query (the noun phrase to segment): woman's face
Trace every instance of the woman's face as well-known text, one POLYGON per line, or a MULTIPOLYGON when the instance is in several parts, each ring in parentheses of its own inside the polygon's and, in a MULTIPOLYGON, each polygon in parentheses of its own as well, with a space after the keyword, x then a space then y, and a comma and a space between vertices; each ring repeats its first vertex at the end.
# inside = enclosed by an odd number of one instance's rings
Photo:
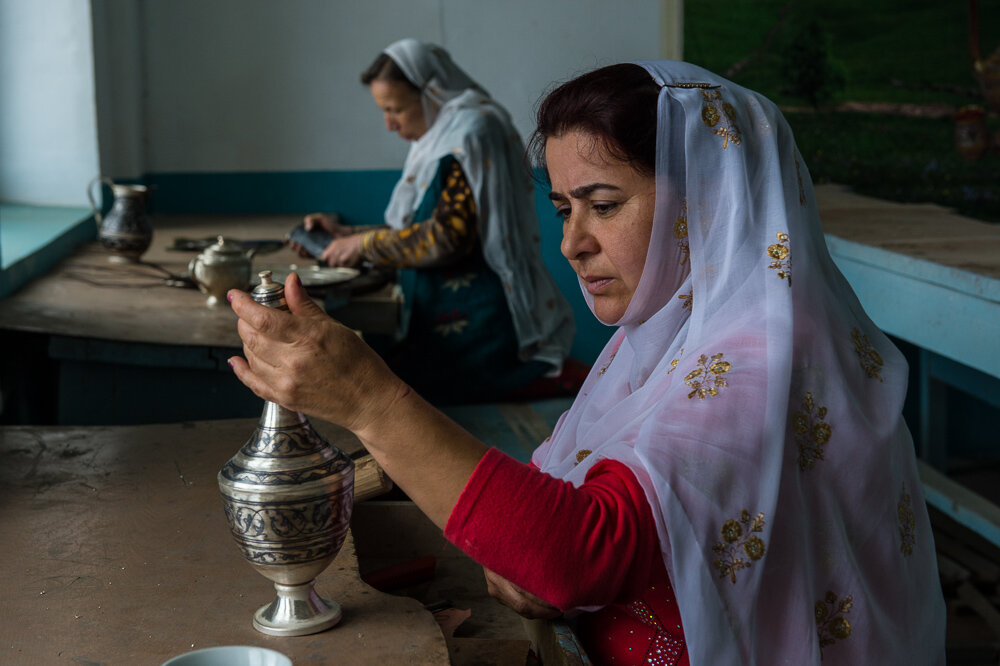
POLYGON ((645 262, 652 229, 655 199, 655 178, 637 172, 630 164, 611 157, 592 135, 573 130, 547 140, 545 150, 546 162, 552 185, 551 199, 563 223, 562 251, 592 297, 594 313, 603 322, 612 324, 623 316, 639 283, 645 262))
POLYGON ((369 88, 377 107, 382 110, 387 130, 395 132, 404 140, 413 141, 418 139, 426 133, 427 129, 420 94, 402 82, 376 79, 371 82, 369 88))

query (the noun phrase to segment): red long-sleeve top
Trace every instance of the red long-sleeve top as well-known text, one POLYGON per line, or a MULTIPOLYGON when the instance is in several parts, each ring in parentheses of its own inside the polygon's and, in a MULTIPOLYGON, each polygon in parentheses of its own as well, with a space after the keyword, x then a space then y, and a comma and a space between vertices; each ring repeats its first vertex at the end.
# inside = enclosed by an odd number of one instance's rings
POLYGON ((598 612, 582 614, 577 623, 579 637, 593 662, 600 664, 654 664, 687 666, 688 661, 680 615, 660 550, 655 523, 645 494, 631 470, 620 462, 605 459, 595 464, 579 487, 555 478, 491 448, 475 469, 450 516, 445 529, 445 536, 480 564, 563 611, 586 606, 603 606, 598 612))

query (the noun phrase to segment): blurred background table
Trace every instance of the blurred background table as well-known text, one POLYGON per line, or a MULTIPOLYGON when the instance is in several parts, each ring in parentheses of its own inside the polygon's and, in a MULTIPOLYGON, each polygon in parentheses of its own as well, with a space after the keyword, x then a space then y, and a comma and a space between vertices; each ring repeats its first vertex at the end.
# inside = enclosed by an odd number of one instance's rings
MULTIPOLYGON (((108 253, 96 242, 82 246, 47 274, 0 302, 0 343, 6 350, 0 391, 18 396, 18 404, 3 404, 3 423, 122 424, 249 416, 259 409, 258 401, 232 377, 225 359, 241 351, 235 316, 227 305, 207 307, 206 296, 196 289, 171 287, 164 279, 168 275, 181 276, 198 252, 169 250, 176 238, 210 239, 219 235, 238 240, 280 240, 300 219, 292 216, 180 216, 155 218, 153 242, 138 264, 110 262, 108 253)), ((309 289, 338 320, 369 335, 392 335, 398 327, 402 299, 394 284, 383 276, 364 276, 322 289, 309 289)), ((254 255, 253 267, 313 263, 284 246, 275 252, 254 255)))

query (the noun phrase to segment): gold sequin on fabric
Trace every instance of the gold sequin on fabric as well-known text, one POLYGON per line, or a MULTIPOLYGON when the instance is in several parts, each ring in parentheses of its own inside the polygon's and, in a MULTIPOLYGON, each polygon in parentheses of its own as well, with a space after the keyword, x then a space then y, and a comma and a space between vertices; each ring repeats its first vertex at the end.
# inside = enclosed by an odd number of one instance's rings
POLYGON ((693 291, 690 291, 686 294, 682 294, 678 295, 678 298, 683 301, 682 305, 682 309, 692 310, 693 298, 693 291))
POLYGON ((724 375, 731 370, 731 363, 723 360, 723 353, 720 352, 709 357, 703 354, 698 360, 698 367, 690 372, 685 378, 685 383, 693 389, 688 395, 689 400, 696 396, 701 399, 718 395, 719 389, 728 385, 724 375))
POLYGON ((576 452, 576 461, 574 464, 574 466, 579 464, 591 454, 593 450, 586 449, 582 449, 576 452))
POLYGON ((721 93, 718 89, 703 89, 702 93, 705 103, 702 108, 702 121, 717 135, 723 138, 723 149, 727 148, 730 142, 737 146, 742 142, 741 133, 735 121, 736 115, 734 107, 728 102, 723 101, 721 93))
POLYGON ((822 658, 822 649, 840 640, 847 639, 851 634, 852 628, 849 620, 845 617, 851 610, 853 606, 852 596, 849 595, 840 600, 834 592, 828 591, 824 599, 815 603, 814 612, 822 658))
POLYGON ((813 468, 816 461, 824 459, 824 448, 830 439, 832 432, 832 427, 823 420, 827 413, 827 408, 817 406, 811 392, 807 392, 802 403, 802 409, 792 414, 792 427, 799 451, 798 462, 801 470, 805 471, 813 468))
POLYGON ((676 82, 678 83, 664 84, 659 87, 663 88, 665 87, 670 88, 693 89, 715 89, 721 87, 717 84, 713 84, 704 82, 676 82))
POLYGON ((684 640, 666 631, 653 611, 645 602, 640 600, 631 602, 626 606, 630 613, 647 626, 655 631, 654 637, 645 656, 644 661, 638 663, 653 666, 673 666, 679 662, 684 653, 686 645, 684 640))
POLYGON ((881 382, 883 380, 879 373, 884 363, 881 357, 868 340, 867 336, 863 335, 858 328, 854 328, 851 333, 851 337, 854 342, 855 350, 860 360, 863 369, 867 377, 877 379, 881 382))
POLYGON ((768 267, 777 271, 777 276, 781 279, 787 279, 789 288, 792 284, 791 261, 788 233, 778 232, 776 236, 778 243, 768 246, 767 250, 767 254, 772 260, 768 267))
POLYGON ((599 376, 605 374, 605 373, 617 354, 617 348, 610 356, 607 363, 601 368, 598 374, 599 376))
POLYGON ((683 265, 687 262, 690 253, 688 237, 687 208, 687 202, 685 197, 682 203, 681 211, 676 220, 673 229, 673 234, 682 253, 680 264, 683 265))
POLYGON ((737 571, 751 567, 752 563, 761 559, 766 551, 765 542, 756 534, 762 532, 765 524, 763 512, 753 516, 745 509, 740 512, 739 520, 729 519, 721 526, 722 541, 716 543, 711 549, 719 556, 713 563, 722 578, 730 577, 731 583, 735 584, 737 571))
POLYGON ((677 358, 673 359, 670 363, 670 370, 667 371, 667 374, 671 374, 677 367, 679 363, 681 358, 683 357, 684 349, 682 348, 679 353, 677 358))
POLYGON ((899 531, 901 542, 900 549, 905 558, 913 554, 915 543, 915 514, 913 510, 911 497, 904 481, 902 488, 900 499, 897 504, 897 517, 899 525, 899 531))

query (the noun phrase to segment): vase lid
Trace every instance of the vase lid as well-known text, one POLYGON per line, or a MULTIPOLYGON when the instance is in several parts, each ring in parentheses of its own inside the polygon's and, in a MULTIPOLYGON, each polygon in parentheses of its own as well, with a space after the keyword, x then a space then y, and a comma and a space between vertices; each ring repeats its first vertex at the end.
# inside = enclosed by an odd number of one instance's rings
POLYGON ((284 295, 284 287, 281 283, 277 282, 272 279, 272 271, 268 270, 263 270, 258 273, 261 282, 252 290, 251 295, 255 301, 267 307, 288 310, 284 295))

